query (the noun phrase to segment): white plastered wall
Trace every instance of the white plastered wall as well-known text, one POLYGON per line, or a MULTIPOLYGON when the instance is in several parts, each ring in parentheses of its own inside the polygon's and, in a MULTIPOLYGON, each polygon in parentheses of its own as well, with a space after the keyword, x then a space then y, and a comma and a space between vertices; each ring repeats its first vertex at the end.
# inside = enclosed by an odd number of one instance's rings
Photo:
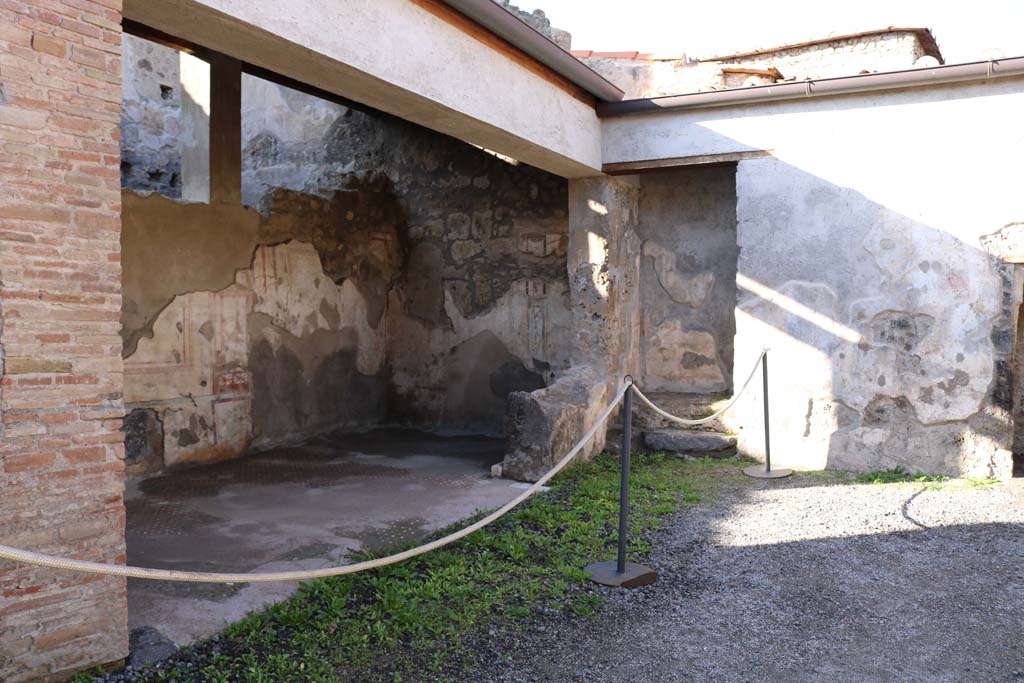
MULTIPOLYGON (((1005 388, 1019 296, 1008 263, 1022 255, 990 252, 991 234, 1015 230, 1024 217, 1024 201, 1020 193, 1019 164, 1024 155, 1024 88, 1018 79, 736 107, 679 111, 606 120, 604 132, 605 163, 765 150, 767 156, 739 161, 737 173, 739 264, 735 376, 745 375, 763 346, 771 347, 771 399, 774 459, 799 466, 874 469, 902 466, 906 469, 959 474, 1008 476, 1010 423, 1005 388)), ((744 450, 755 455, 762 453, 761 391, 757 389, 739 403, 734 416, 744 450)))

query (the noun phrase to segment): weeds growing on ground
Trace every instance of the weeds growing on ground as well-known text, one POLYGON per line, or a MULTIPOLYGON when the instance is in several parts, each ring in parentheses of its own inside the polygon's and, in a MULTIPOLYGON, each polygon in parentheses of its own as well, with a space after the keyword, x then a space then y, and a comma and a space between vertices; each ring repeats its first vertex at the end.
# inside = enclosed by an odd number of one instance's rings
MULTIPOLYGON (((246 683, 355 680, 393 683, 414 678, 460 681, 460 672, 472 665, 477 646, 528 622, 539 612, 564 611, 583 619, 595 613, 602 601, 600 592, 587 582, 582 567, 590 562, 615 557, 619 470, 617 459, 604 453, 591 463, 574 467, 555 478, 550 491, 537 496, 489 527, 445 548, 379 570, 305 583, 294 596, 234 623, 216 637, 187 648, 157 668, 145 671, 137 680, 169 683, 239 681, 246 683)), ((660 454, 639 454, 634 458, 631 481, 631 556, 650 549, 649 533, 684 504, 698 502, 723 461, 684 461, 660 454)))
POLYGON ((898 466, 889 470, 875 471, 860 474, 856 476, 855 481, 861 484, 919 483, 929 488, 942 488, 948 486, 964 486, 982 488, 997 484, 998 480, 991 478, 973 478, 955 479, 942 475, 927 475, 920 473, 910 473, 902 467, 898 466))

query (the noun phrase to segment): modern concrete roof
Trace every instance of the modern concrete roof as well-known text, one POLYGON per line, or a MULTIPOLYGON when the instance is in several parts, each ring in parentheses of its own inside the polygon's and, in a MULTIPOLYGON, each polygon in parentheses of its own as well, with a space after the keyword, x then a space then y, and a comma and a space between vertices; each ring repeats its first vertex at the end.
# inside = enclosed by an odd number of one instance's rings
POLYGON ((445 4, 516 47, 573 83, 582 88, 601 101, 619 101, 625 96, 622 90, 577 59, 571 54, 493 0, 442 0, 445 4))

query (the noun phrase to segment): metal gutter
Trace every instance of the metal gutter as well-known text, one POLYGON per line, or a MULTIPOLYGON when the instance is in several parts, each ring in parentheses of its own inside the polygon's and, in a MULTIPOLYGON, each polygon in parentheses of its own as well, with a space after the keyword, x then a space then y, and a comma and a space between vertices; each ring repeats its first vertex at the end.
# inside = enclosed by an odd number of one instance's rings
POLYGON ((618 102, 626 95, 623 91, 546 37, 493 0, 441 0, 447 5, 510 43, 568 80, 596 97, 601 102, 618 102))
POLYGON ((928 86, 959 82, 1019 76, 1024 76, 1024 56, 995 60, 949 65, 928 68, 820 79, 652 98, 597 103, 598 117, 606 118, 658 112, 667 110, 698 109, 868 92, 928 86))

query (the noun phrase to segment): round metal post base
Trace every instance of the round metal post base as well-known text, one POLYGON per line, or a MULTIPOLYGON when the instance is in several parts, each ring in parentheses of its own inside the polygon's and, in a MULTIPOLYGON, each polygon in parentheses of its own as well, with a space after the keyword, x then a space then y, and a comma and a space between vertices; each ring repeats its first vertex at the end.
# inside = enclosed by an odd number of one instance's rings
POLYGON ((634 588, 651 584, 657 579, 656 571, 644 565, 627 562, 623 573, 617 572, 617 561, 607 561, 587 565, 584 569, 590 579, 597 583, 608 586, 630 588, 634 588))
POLYGON ((767 472, 763 465, 752 465, 741 470, 744 475, 756 478, 765 479, 775 479, 787 477, 793 474, 793 470, 789 469, 774 469, 767 472))

